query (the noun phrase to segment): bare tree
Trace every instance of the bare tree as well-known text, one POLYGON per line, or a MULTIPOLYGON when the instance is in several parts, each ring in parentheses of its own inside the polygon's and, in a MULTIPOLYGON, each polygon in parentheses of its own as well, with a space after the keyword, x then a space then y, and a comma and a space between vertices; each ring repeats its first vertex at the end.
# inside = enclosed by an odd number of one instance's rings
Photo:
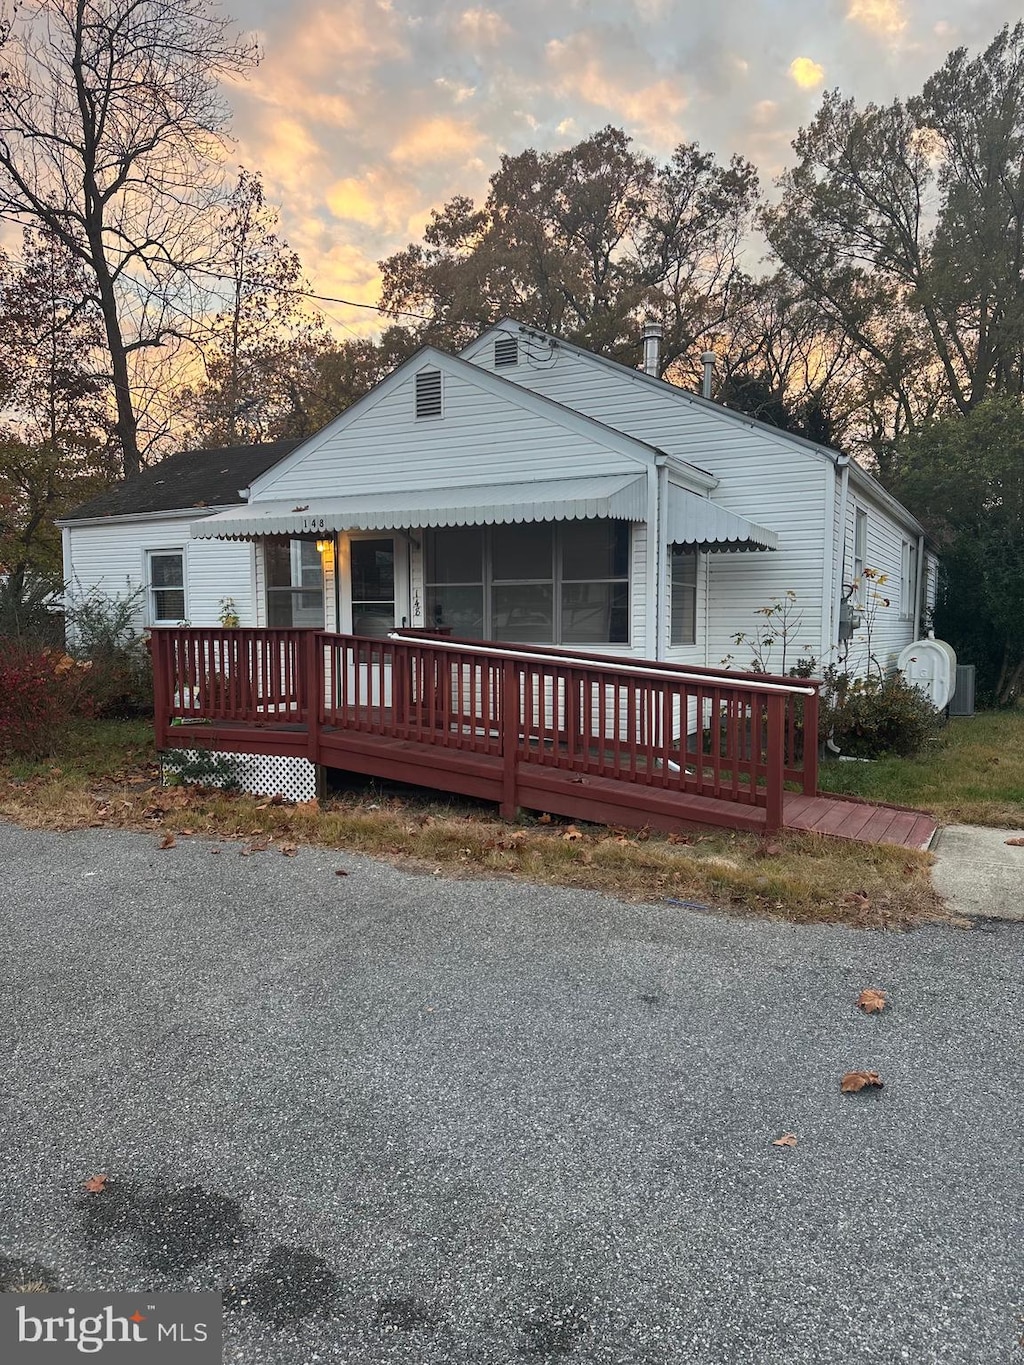
POLYGON ((138 389, 159 347, 172 347, 188 336, 196 313, 196 276, 215 246, 211 208, 220 196, 221 164, 229 113, 218 88, 219 78, 242 74, 256 59, 255 46, 239 37, 208 0, 36 0, 14 15, 0 66, 0 213, 27 226, 44 227, 84 264, 101 313, 117 415, 115 424, 126 476, 139 471, 146 444, 138 389))

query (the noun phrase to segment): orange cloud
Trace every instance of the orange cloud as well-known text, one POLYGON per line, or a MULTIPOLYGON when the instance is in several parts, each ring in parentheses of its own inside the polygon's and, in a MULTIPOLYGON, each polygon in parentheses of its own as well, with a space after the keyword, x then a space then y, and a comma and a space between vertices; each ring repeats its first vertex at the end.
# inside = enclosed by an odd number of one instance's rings
POLYGON ((908 21, 904 13, 904 0, 848 0, 847 19, 861 24, 872 31, 893 37, 906 29, 908 21))
POLYGON ((823 66, 809 58, 801 56, 794 59, 788 68, 791 79, 802 89, 811 89, 823 83, 825 71, 823 66))
POLYGON ((545 47, 554 82, 554 92, 561 97, 584 101, 607 112, 637 133, 644 134, 661 146, 674 146, 686 138, 681 119, 689 101, 677 82, 664 78, 643 85, 630 82, 627 74, 616 65, 610 53, 606 56, 597 49, 590 34, 581 31, 568 40, 552 39, 545 47))
POLYGON ((400 162, 448 161, 465 158, 477 149, 483 138, 483 134, 469 123, 440 115, 413 126, 393 145, 389 154, 392 161, 400 162))

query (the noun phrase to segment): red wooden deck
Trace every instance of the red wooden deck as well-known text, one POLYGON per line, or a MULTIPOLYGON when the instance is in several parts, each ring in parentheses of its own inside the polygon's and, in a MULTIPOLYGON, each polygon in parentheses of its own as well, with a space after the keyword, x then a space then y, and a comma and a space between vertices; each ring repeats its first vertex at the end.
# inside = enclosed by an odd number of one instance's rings
POLYGON ((907 812, 882 811, 817 795, 817 741, 804 750, 803 731, 817 735, 817 682, 733 673, 530 646, 481 645, 405 632, 382 641, 310 631, 173 628, 152 632, 157 749, 201 747, 222 751, 306 757, 316 764, 495 801, 507 818, 523 807, 595 822, 671 830, 699 823, 768 833, 786 827, 917 847, 924 835, 907 812))

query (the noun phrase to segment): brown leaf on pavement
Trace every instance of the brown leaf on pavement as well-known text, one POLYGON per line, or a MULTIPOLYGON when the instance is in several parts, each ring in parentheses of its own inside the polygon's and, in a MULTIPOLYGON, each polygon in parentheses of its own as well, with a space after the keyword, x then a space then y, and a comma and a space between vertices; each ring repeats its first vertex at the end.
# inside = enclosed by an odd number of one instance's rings
POLYGON ((852 1071, 844 1074, 841 1079, 841 1092, 846 1093, 856 1093, 869 1086, 882 1088, 883 1084, 877 1072, 869 1071, 852 1071))
POLYGON ((85 1180, 84 1185, 85 1190, 89 1193, 99 1193, 104 1191, 109 1181, 109 1177, 105 1174, 97 1174, 85 1180))
POLYGON ((298 850, 296 845, 292 844, 283 844, 280 849, 281 855, 288 857, 292 857, 296 856, 298 850))
POLYGON ((349 875, 348 870, 339 868, 335 870, 335 875, 339 877, 344 877, 349 875))
POLYGON ((176 838, 174 833, 166 833, 159 845, 159 850, 165 850, 173 848, 176 846, 176 838))
POLYGON ((779 1147, 796 1148, 798 1140, 795 1134, 791 1133, 786 1133, 774 1140, 771 1145, 779 1147))
POLYGON ((864 988, 857 999, 856 1004, 862 1011, 869 1014, 882 1012, 887 1003, 887 998, 884 992, 876 988, 864 988))
POLYGON ((1012 837, 1004 841, 1006 845, 1014 847, 1024 847, 1024 837, 1012 837))

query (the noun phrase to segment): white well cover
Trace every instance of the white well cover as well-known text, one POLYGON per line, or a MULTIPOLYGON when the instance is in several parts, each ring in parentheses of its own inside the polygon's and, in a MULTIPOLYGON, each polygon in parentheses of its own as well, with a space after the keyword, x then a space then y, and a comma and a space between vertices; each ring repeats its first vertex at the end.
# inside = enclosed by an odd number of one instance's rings
POLYGON ((921 689, 938 709, 945 709, 954 691, 956 672, 956 655, 948 644, 932 639, 921 639, 904 648, 898 658, 898 668, 908 683, 921 689))

